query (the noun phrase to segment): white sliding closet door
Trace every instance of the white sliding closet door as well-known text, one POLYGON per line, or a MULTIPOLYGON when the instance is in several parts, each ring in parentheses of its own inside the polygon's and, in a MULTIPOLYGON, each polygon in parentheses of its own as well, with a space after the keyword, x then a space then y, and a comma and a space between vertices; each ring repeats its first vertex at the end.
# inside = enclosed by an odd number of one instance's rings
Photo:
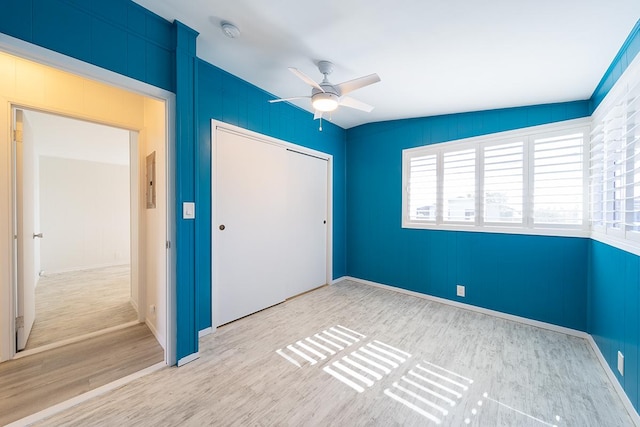
POLYGON ((213 269, 215 277, 213 292, 214 326, 221 325, 283 301, 286 297, 282 276, 286 274, 287 260, 283 253, 283 234, 287 232, 286 215, 286 203, 287 159, 283 148, 232 133, 218 131, 214 171, 217 175, 217 184, 213 196, 216 213, 212 232, 217 233, 213 269))
POLYGON ((296 295, 326 284, 327 225, 327 161, 322 159, 292 151, 288 151, 288 182, 287 203, 288 229, 290 235, 289 250, 289 264, 286 276, 287 290, 287 297, 296 295))
POLYGON ((290 150, 291 144, 284 145, 237 131, 223 129, 214 125, 212 202, 213 200, 213 267, 212 308, 214 328, 283 301, 287 298, 326 284, 327 275, 328 183, 328 160, 290 150))

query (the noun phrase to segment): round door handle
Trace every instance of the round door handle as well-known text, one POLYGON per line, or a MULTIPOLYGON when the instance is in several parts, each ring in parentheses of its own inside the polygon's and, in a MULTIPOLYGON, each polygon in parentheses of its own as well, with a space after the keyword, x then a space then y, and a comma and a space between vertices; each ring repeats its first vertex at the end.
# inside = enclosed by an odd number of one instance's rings
POLYGON ((224 230, 225 230, 225 225, 220 225, 219 228, 221 231, 224 230))

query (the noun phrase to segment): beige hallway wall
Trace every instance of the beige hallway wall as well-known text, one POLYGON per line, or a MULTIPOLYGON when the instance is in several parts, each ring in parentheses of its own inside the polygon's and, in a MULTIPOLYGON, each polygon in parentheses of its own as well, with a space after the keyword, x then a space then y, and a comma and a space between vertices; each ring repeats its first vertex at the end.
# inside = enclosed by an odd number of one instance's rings
MULTIPOLYGON (((13 310, 10 298, 13 266, 12 259, 12 212, 11 144, 10 125, 12 105, 50 112, 132 130, 140 131, 144 134, 164 135, 166 130, 166 115, 164 102, 156 100, 145 101, 147 97, 7 54, 0 51, 0 314, 0 362, 13 356, 7 345, 12 340, 11 321, 13 310), (152 120, 148 116, 158 113, 160 105, 162 110, 159 118, 152 120)), ((148 265, 162 265, 158 269, 166 272, 166 261, 164 240, 162 244, 162 256, 159 249, 153 246, 154 251, 146 261, 147 242, 141 241, 139 245, 139 256, 141 263, 148 265)), ((144 160, 146 150, 151 146, 162 152, 164 157, 166 138, 149 146, 141 135, 139 155, 144 160)), ((162 212, 162 221, 152 221, 154 228, 152 235, 166 236, 166 213, 162 212)), ((147 227, 146 218, 151 216, 140 207, 140 229, 147 227)), ((156 326, 166 321, 157 316, 148 320, 157 331, 165 329, 156 326)), ((146 279, 146 270, 142 268, 137 277, 142 285, 146 279)), ((146 296, 146 307, 152 304, 158 307, 160 303, 146 296)), ((139 170, 140 181, 144 181, 144 169, 139 170)), ((144 202, 144 192, 139 196, 139 203, 144 202)), ((165 198, 165 193, 158 192, 158 198, 165 198)), ((157 289, 150 295, 157 299, 157 289)), ((164 335, 158 337, 164 346, 164 335)), ((164 165, 158 162, 159 168, 164 170, 164 165)))

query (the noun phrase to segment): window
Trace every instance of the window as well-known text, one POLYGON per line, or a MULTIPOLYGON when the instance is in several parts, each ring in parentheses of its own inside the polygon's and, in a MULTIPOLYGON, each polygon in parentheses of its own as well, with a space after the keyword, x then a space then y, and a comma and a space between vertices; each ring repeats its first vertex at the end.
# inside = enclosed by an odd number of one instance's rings
POLYGON ((640 65, 628 68, 631 74, 630 81, 612 90, 609 104, 603 103, 594 116, 594 125, 591 134, 590 159, 590 213, 593 232, 629 240, 640 240, 640 65))
POLYGON ((435 155, 429 155, 412 158, 410 160, 410 182, 409 184, 413 191, 414 196, 410 201, 409 213, 411 220, 418 220, 435 222, 436 218, 436 197, 437 193, 436 184, 437 168, 435 155))
POLYGON ((443 154, 443 210, 444 220, 453 222, 457 221, 468 222, 475 220, 475 149, 468 149, 466 150, 447 152, 443 154))
MULTIPOLYGON (((585 146, 589 133, 583 121, 573 121, 569 123, 551 125, 426 146, 403 151, 403 227, 411 228, 460 229, 479 231, 565 235, 584 235, 587 231, 586 180, 589 164, 585 162, 585 146)), ((640 205, 640 158, 639 154, 637 200, 640 205)))
POLYGON ((484 147, 484 219, 485 223, 523 223, 523 189, 524 175, 523 162, 524 158, 523 147, 523 141, 503 144, 491 145, 484 147))
POLYGON ((533 213, 534 223, 549 225, 581 225, 583 221, 584 176, 583 151, 585 132, 570 134, 562 134, 558 136, 533 139, 534 158, 533 213))

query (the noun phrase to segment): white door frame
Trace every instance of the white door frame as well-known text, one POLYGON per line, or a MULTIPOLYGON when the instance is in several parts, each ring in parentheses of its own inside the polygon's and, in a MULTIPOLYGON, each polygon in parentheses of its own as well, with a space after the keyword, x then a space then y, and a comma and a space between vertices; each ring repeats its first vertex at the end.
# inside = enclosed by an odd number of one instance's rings
POLYGON ((332 254, 333 230, 333 155, 322 152, 252 131, 217 120, 211 120, 212 156, 212 170, 211 177, 212 201, 211 206, 212 244, 211 263, 212 261, 211 296, 211 310, 212 316, 211 321, 212 327, 200 332, 201 335, 217 330, 214 322, 215 316, 214 309, 215 305, 214 301, 215 277, 215 260, 216 248, 218 245, 217 239, 218 233, 213 232, 218 221, 216 213, 214 200, 215 194, 213 194, 217 184, 217 180, 215 168, 215 156, 217 144, 217 129, 220 128, 228 132, 234 133, 263 142, 272 144, 305 154, 327 160, 327 202, 326 275, 326 284, 332 284, 333 270, 332 254))
MULTIPOLYGON (((140 223, 141 222, 139 205, 140 195, 139 161, 140 157, 139 136, 140 130, 126 129, 129 134, 129 180, 130 202, 129 217, 130 233, 129 237, 130 253, 129 262, 131 266, 130 277, 130 291, 136 290, 137 299, 135 303, 139 322, 145 322, 145 311, 138 308, 146 306, 146 289, 140 287, 139 272, 140 265, 139 256, 140 241, 139 237, 140 223)), ((93 123, 85 118, 76 117, 58 112, 41 110, 19 104, 11 103, 10 107, 12 114, 12 127, 15 123, 14 115, 18 110, 39 112, 55 116, 80 120, 84 122, 93 123)), ((12 180, 18 181, 18 165, 13 163, 12 174, 12 180)), ((16 271, 13 282, 13 292, 19 293, 17 278, 20 272, 16 271)), ((20 264, 17 249, 14 248, 14 260, 19 269, 20 264)), ((12 209, 13 215, 18 211, 18 204, 13 204, 12 209)), ((15 193, 14 187, 13 203, 16 203, 20 195, 15 193)), ((20 223, 20 218, 13 218, 16 223, 20 223)), ((17 354, 17 348, 13 348, 13 354, 17 354)), ((111 126, 104 123, 95 123, 100 125, 111 126)), ((17 158, 14 153, 12 161, 17 158)), ((15 151, 15 143, 11 145, 15 151)), ((14 309, 18 310, 17 303, 14 309)), ((11 318, 16 318, 15 313, 11 318)))
MULTIPOLYGON (((166 191, 167 208, 166 217, 166 233, 168 242, 175 242, 175 210, 173 204, 175 191, 173 182, 174 170, 172 164, 174 156, 173 142, 175 138, 175 94, 165 90, 131 78, 12 37, 4 34, 0 34, 0 50, 13 55, 126 90, 163 101, 165 106, 165 144, 166 162, 164 166, 167 178, 166 191)), ((11 359, 15 354, 15 320, 12 283, 3 283, 4 279, 0 276, 0 317, 0 355, 0 362, 11 359), (5 296, 10 296, 9 301, 5 300, 5 296)), ((166 255, 166 333, 165 352, 165 363, 172 366, 176 363, 176 338, 175 277, 175 255, 173 250, 167 250, 166 255)), ((10 256, 5 259, 0 259, 0 267, 6 267, 10 274, 6 278, 11 282, 15 274, 14 260, 10 256)), ((0 248, 0 253, 11 253, 13 242, 6 242, 7 248, 0 248)), ((9 223, 0 225, 7 230, 12 230, 13 214, 9 214, 9 223)), ((7 209, 12 210, 12 201, 7 200, 7 209)), ((32 105, 25 108, 38 109, 38 105, 32 105)), ((10 124, 11 117, 1 118, 0 120, 7 120, 10 124)))

